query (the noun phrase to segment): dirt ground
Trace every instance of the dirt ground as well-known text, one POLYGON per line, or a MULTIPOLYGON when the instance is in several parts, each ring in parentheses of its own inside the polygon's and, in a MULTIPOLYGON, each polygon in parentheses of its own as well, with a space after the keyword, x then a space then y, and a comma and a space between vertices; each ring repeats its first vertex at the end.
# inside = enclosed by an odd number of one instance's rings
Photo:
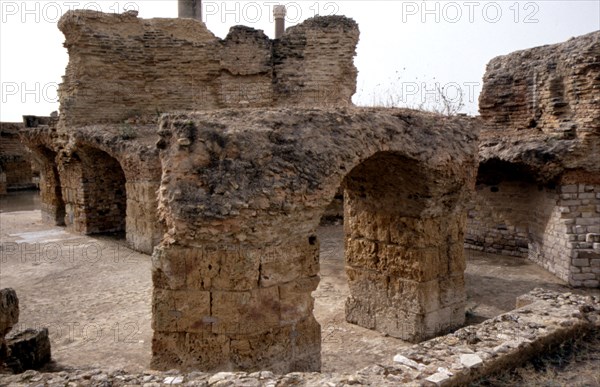
MULTIPOLYGON (((130 371, 141 371, 149 366, 151 352, 151 261, 149 256, 128 249, 124 240, 106 236, 88 237, 68 233, 62 228, 43 225, 34 194, 28 199, 21 194, 0 200, 0 288, 11 287, 17 291, 21 312, 17 330, 33 327, 48 327, 52 344, 53 369, 78 367, 120 368, 130 371)), ((342 226, 321 226, 319 233, 321 244, 321 283, 315 294, 315 314, 322 327, 322 372, 351 372, 378 362, 390 360, 398 349, 410 344, 346 323, 344 317, 344 303, 348 293, 344 270, 342 226)), ((466 276, 468 300, 468 323, 475 323, 512 309, 517 296, 537 287, 566 290, 567 286, 548 272, 524 259, 467 252, 468 265, 466 276)))

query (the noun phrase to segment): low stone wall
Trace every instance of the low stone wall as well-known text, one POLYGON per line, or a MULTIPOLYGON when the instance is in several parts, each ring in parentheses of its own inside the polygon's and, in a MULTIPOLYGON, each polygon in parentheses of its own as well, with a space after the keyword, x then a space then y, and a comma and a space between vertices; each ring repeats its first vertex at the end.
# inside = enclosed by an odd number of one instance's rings
POLYGON ((131 374, 118 370, 84 370, 54 373, 41 373, 29 371, 19 375, 0 375, 0 384, 30 385, 49 384, 65 385, 71 382, 77 385, 99 386, 152 385, 173 384, 207 386, 316 386, 339 387, 351 385, 390 386, 406 385, 423 386, 453 386, 464 385, 477 379, 511 367, 516 367, 550 347, 567 340, 579 337, 582 333, 600 327, 600 300, 596 297, 576 295, 568 293, 563 294, 536 289, 516 301, 519 308, 477 325, 462 328, 453 333, 424 342, 405 349, 388 362, 367 367, 352 374, 293 373, 277 375, 269 371, 261 371, 252 373, 238 372, 221 372, 213 374, 198 372, 183 373, 175 370, 165 372, 153 371, 131 374))

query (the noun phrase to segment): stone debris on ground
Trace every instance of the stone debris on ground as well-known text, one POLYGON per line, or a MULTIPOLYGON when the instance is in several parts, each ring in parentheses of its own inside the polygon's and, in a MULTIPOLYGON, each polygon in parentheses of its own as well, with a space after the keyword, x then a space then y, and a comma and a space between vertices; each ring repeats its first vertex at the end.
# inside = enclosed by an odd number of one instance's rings
POLYGON ((183 373, 177 370, 163 371, 148 371, 132 375, 122 370, 76 370, 47 373, 31 371, 15 375, 0 375, 0 385, 13 387, 24 386, 104 386, 108 385, 117 386, 138 385, 148 387, 166 385, 197 386, 278 386, 328 386, 337 387, 358 385, 383 386, 411 385, 416 386, 451 386, 462 385, 511 366, 515 367, 522 364, 544 348, 562 341, 579 336, 582 332, 600 328, 600 299, 596 297, 554 292, 538 288, 518 299, 519 308, 479 324, 462 328, 450 334, 417 344, 402 350, 387 364, 375 364, 351 374, 321 373, 303 373, 297 372, 281 375, 266 371, 252 372, 221 372, 212 374, 200 372, 183 373))

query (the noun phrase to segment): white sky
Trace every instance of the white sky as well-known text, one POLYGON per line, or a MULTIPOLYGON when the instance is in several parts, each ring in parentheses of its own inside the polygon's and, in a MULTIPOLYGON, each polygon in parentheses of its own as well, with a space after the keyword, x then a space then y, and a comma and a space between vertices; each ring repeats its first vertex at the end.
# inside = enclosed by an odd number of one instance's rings
MULTIPOLYGON (((436 82, 452 101, 459 88, 463 93, 465 105, 461 112, 477 114, 477 101, 486 64, 493 57, 521 49, 564 41, 571 37, 600 30, 600 0, 567 1, 373 1, 359 0, 333 1, 299 0, 279 3, 288 5, 287 28, 317 14, 325 15, 332 14, 345 15, 357 21, 361 32, 355 63, 359 71, 355 103, 362 105, 378 104, 414 107, 436 107, 440 104, 433 92, 436 82)), ((105 12, 122 12, 126 8, 138 9, 140 18, 177 17, 177 0, 140 0, 128 1, 106 0, 41 0, 0 0, 0 70, 1 96, 0 121, 21 121, 22 114, 45 115, 59 108, 55 90, 67 65, 68 55, 62 45, 64 37, 56 25, 61 14, 72 8, 96 9, 105 12)), ((203 0, 204 20, 211 31, 220 37, 225 37, 231 25, 241 24, 263 30, 273 38, 272 6, 278 2, 268 0, 246 1, 221 1, 203 0)))

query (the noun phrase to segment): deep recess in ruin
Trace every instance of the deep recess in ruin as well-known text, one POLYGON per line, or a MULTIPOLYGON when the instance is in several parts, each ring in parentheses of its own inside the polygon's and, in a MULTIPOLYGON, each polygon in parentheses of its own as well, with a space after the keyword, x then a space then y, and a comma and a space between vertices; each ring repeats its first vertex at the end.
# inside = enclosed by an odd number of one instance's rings
POLYGON ((480 250, 527 257, 572 285, 596 288, 600 285, 600 246, 597 242, 600 231, 600 113, 597 89, 600 78, 600 32, 595 32, 559 44, 529 49, 493 59, 488 65, 480 98, 480 108, 482 127, 479 151, 480 164, 475 194, 469 211, 466 240, 466 246, 480 250))
POLYGON ((480 99, 481 117, 452 117, 405 109, 355 108, 350 101, 356 89, 357 71, 353 63, 360 31, 353 20, 339 16, 315 17, 286 30, 280 38, 272 41, 261 31, 236 25, 224 40, 214 36, 201 21, 192 19, 139 19, 134 11, 115 16, 92 11, 69 11, 58 22, 71 58, 59 90, 60 118, 27 124, 19 133, 41 167, 42 220, 84 234, 123 232, 131 248, 153 255, 152 368, 219 371, 268 369, 278 373, 321 370, 321 327, 314 317, 312 293, 319 285, 319 241, 315 231, 342 187, 346 270, 350 293, 346 303, 346 321, 411 342, 419 342, 461 328, 465 319, 464 247, 529 258, 573 286, 599 287, 600 275, 600 113, 597 90, 600 80, 600 31, 559 44, 521 51, 493 59, 488 66, 480 99))

